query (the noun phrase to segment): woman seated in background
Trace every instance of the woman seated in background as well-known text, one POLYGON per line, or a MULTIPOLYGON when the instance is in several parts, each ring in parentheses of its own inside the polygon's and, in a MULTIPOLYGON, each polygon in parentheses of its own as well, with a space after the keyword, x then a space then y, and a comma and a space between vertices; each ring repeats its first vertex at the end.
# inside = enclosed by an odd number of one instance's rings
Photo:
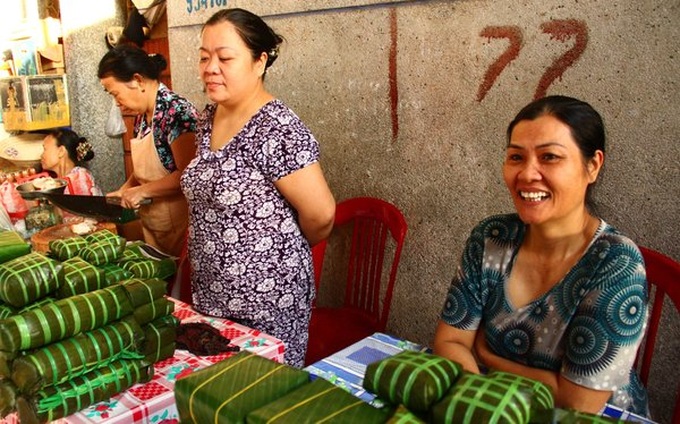
POLYGON ((434 352, 462 364, 469 372, 480 372, 480 366, 513 373, 540 381, 552 388, 558 406, 596 414, 608 403, 647 417, 648 411, 646 392, 632 366, 646 327, 647 313, 647 286, 643 259, 635 243, 592 213, 590 194, 604 163, 605 133, 601 116, 588 104, 570 97, 550 96, 535 101, 524 107, 509 125, 503 175, 517 213, 489 217, 475 227, 467 241, 461 262, 451 284, 435 335, 434 352))
POLYGON ((43 139, 43 152, 41 156, 41 163, 42 169, 54 172, 57 178, 69 178, 70 186, 65 189, 64 194, 81 195, 96 195, 101 196, 102 192, 96 184, 90 171, 78 164, 89 161, 95 157, 91 145, 84 137, 80 137, 77 133, 69 129, 62 128, 54 130, 43 139))

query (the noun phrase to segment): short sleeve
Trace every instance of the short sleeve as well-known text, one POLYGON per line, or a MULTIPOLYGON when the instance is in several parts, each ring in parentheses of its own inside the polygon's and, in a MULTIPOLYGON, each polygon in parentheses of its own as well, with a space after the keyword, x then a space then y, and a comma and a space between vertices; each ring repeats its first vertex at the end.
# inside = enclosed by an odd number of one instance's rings
POLYGON ((648 295, 644 262, 637 246, 631 241, 623 237, 602 237, 594 248, 589 250, 589 262, 597 268, 592 281, 588 283, 589 288, 567 330, 565 352, 561 370, 563 376, 576 384, 597 390, 615 391, 629 382, 629 374, 635 360, 638 347, 642 340, 646 328, 648 295))
POLYGON ((482 263, 484 251, 484 237, 482 225, 478 225, 472 232, 466 243, 461 259, 449 288, 441 315, 441 319, 448 324, 457 328, 465 330, 476 330, 479 326, 482 316, 482 310, 483 302, 481 296, 482 290, 482 263))
POLYGON ((310 131, 304 124, 293 112, 286 108, 282 111, 276 111, 267 117, 268 123, 261 127, 267 132, 263 136, 264 142, 259 146, 262 150, 257 157, 260 162, 259 170, 270 180, 275 181, 314 163, 319 161, 319 144, 310 131))

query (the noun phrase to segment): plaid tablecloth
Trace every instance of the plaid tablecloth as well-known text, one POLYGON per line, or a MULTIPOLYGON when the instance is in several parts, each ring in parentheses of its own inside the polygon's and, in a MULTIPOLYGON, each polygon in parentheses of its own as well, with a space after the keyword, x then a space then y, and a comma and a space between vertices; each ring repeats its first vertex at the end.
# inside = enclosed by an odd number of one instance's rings
MULTIPOLYGON (((368 364, 396 354, 403 350, 430 352, 429 348, 382 333, 376 333, 320 361, 310 365, 304 369, 315 376, 324 378, 338 386, 343 387, 351 393, 363 400, 377 407, 382 407, 383 403, 372 394, 363 388, 363 378, 368 364)), ((647 424, 654 424, 654 422, 620 409, 611 405, 606 405, 600 415, 608 417, 647 424)))
MULTIPOLYGON (((136 423, 175 424, 179 423, 179 418, 175 403, 173 388, 176 380, 184 375, 222 360, 235 353, 228 353, 212 356, 198 357, 185 350, 176 350, 173 357, 155 364, 155 375, 149 383, 135 385, 128 390, 106 401, 95 404, 75 414, 54 422, 59 424, 66 423, 76 424, 91 423, 119 423, 123 424, 136 423)), ((203 316, 197 313, 187 304, 171 298, 175 305, 174 315, 184 322, 206 322, 219 329, 221 334, 230 339, 232 344, 277 362, 283 362, 284 346, 282 341, 261 332, 224 319, 203 316)), ((0 424, 15 424, 19 422, 16 413, 0 420, 0 424)))

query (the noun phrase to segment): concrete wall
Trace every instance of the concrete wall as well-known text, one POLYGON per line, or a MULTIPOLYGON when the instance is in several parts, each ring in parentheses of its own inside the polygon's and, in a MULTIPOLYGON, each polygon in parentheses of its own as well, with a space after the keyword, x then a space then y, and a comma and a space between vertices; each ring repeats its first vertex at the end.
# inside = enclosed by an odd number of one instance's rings
MULTIPOLYGON (((376 196, 396 204, 404 213, 410 226, 395 293, 388 330, 411 340, 430 344, 444 296, 469 231, 476 222, 489 214, 513 210, 501 176, 505 127, 517 111, 539 94, 567 94, 586 100, 604 115, 609 141, 605 170, 597 195, 603 217, 639 242, 680 259, 678 194, 679 168, 680 94, 677 78, 680 62, 680 1, 590 1, 518 0, 470 1, 399 2, 332 9, 332 2, 317 2, 317 11, 267 12, 266 2, 230 2, 231 7, 250 5, 286 38, 280 57, 266 78, 269 89, 289 104, 310 126, 322 145, 322 165, 338 201, 353 196, 376 196)), ((217 9, 186 13, 175 8, 168 14, 174 87, 202 107, 205 103, 196 69, 200 24, 217 9)), ((663 339, 665 352, 677 352, 678 320, 674 315, 668 325, 677 337, 663 339)), ((325 272, 323 283, 341 285, 342 281, 325 272)))
MULTIPOLYGON (((291 106, 311 128, 322 145, 322 166, 338 201, 352 196, 376 196, 396 204, 404 213, 409 227, 387 331, 417 342, 430 344, 447 288, 470 229, 477 221, 492 213, 512 211, 512 205, 501 178, 505 128, 518 109, 542 93, 571 95, 589 102, 604 115, 609 141, 604 174, 597 192, 601 216, 637 241, 680 260, 679 166, 680 98, 677 76, 680 69, 680 0, 567 1, 563 0, 357 1, 291 1, 271 2, 241 0, 228 2, 230 7, 246 7, 260 14, 286 38, 280 57, 267 76, 268 89, 291 106)), ((218 7, 190 11, 184 0, 168 0, 168 16, 173 87, 201 107, 206 103, 196 71, 200 26, 218 7)), ((103 136, 108 100, 89 80, 72 89, 75 128, 103 136)), ((675 359, 680 348, 680 321, 677 314, 666 317, 663 331, 674 333, 663 337, 657 355, 675 359)), ((91 62, 105 51, 76 42, 84 36, 74 35, 72 45, 86 50, 70 54, 83 56, 83 77, 94 73, 91 62)), ((119 179, 118 156, 112 151, 113 162, 96 161, 94 170, 109 177, 106 183, 119 179)), ((652 387, 656 411, 667 409, 673 400, 663 384, 652 387)), ((343 284, 333 273, 337 250, 330 250, 323 284, 343 284)), ((651 381, 679 381, 677 370, 670 366, 655 370, 651 381)), ((62 0, 62 4, 90 4, 83 0, 62 0)))
POLYGON ((99 60, 108 50, 105 40, 107 27, 125 25, 125 0, 60 0, 60 6, 64 46, 65 66, 68 82, 72 129, 92 142, 96 157, 87 164, 92 171, 97 182, 105 192, 116 190, 125 181, 122 142, 121 137, 108 137, 104 132, 112 102, 111 96, 104 91, 97 77, 97 71, 99 60))

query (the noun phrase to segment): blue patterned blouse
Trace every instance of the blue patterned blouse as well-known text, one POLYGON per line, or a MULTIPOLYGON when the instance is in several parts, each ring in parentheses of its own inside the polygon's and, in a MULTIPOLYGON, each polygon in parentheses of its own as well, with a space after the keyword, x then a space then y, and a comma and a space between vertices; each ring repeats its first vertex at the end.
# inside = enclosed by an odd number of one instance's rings
POLYGON ((191 102, 175 93, 161 82, 157 94, 152 126, 147 123, 144 114, 138 115, 135 120, 134 129, 134 134, 139 137, 145 136, 153 127, 153 140, 163 166, 171 173, 177 169, 171 148, 172 142, 181 134, 187 132, 195 132, 198 116, 198 112, 191 102))
POLYGON ((647 395, 633 367, 637 349, 644 335, 647 317, 647 289, 645 268, 639 249, 632 241, 602 221, 587 250, 577 264, 547 293, 521 308, 515 308, 505 294, 505 286, 527 228, 516 214, 490 216, 476 226, 467 241, 461 264, 451 284, 442 313, 442 320, 459 329, 470 330, 483 329, 488 345, 497 355, 531 367, 555 371, 576 384, 596 390, 611 390, 613 394, 608 403, 648 417, 647 395))

